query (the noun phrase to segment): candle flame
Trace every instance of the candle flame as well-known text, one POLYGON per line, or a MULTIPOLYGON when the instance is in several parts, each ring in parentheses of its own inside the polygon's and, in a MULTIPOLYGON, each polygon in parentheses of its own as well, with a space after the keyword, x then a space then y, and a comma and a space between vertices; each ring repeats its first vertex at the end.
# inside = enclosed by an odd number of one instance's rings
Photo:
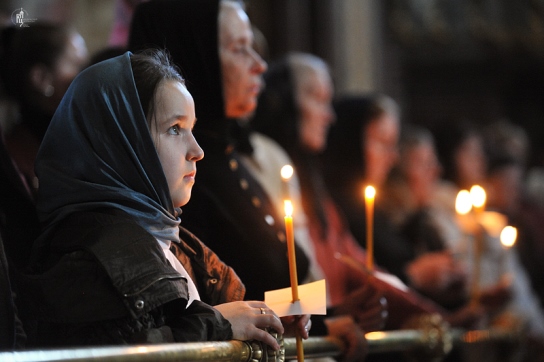
POLYGON ((485 191, 482 187, 478 185, 475 185, 471 187, 470 192, 470 198, 471 196, 473 206, 477 208, 481 208, 485 205, 486 199, 486 195, 485 191))
POLYGON ((293 212, 293 206, 291 201, 289 200, 284 200, 284 205, 285 215, 288 216, 292 216, 293 212))
POLYGON ((472 208, 472 205, 471 196, 468 190, 460 190, 456 198, 455 207, 457 213, 463 215, 468 214, 472 208))
POLYGON ((503 246, 507 247, 511 247, 514 245, 517 238, 517 230, 515 227, 511 226, 505 226, 501 232, 500 236, 500 240, 503 246))
POLYGON ((289 180, 292 176, 294 172, 294 170, 292 166, 288 164, 282 167, 280 172, 281 174, 282 179, 287 180, 289 180))
POLYGON ((376 191, 374 187, 372 186, 367 186, 364 191, 365 198, 368 199, 374 199, 375 195, 376 195, 376 191))

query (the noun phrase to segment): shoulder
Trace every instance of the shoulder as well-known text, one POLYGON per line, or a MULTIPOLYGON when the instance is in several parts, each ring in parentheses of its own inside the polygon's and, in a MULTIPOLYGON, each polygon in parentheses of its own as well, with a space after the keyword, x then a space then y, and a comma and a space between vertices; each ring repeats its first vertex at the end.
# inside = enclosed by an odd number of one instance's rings
POLYGON ((269 137, 258 132, 253 132, 250 136, 250 141, 254 149, 257 154, 265 153, 271 155, 277 159, 281 159, 285 161, 285 163, 292 163, 286 151, 274 140, 269 137))

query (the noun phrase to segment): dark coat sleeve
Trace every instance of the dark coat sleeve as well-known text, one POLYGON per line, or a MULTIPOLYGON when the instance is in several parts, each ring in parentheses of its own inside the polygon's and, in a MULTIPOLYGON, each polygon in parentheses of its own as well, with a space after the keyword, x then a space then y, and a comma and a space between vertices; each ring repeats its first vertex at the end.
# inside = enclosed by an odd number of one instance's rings
POLYGON ((178 341, 194 341, 225 340, 232 336, 230 323, 224 319, 218 311, 202 302, 195 302, 187 309, 188 295, 187 280, 170 266, 156 240, 131 220, 114 213, 93 213, 85 212, 68 219, 61 230, 57 232, 51 244, 54 263, 46 263, 50 267, 40 272, 26 277, 26 290, 30 291, 29 300, 34 301, 34 309, 39 325, 36 335, 35 343, 40 346, 59 346, 76 345, 162 343, 178 341))
POLYGON ((193 301, 189 307, 185 309, 183 305, 177 300, 166 304, 164 308, 166 320, 166 324, 171 328, 174 339, 177 342, 215 341, 232 340, 232 331, 231 324, 221 315, 219 311, 208 305, 198 300, 193 301), (180 314, 180 310, 186 311, 180 314))

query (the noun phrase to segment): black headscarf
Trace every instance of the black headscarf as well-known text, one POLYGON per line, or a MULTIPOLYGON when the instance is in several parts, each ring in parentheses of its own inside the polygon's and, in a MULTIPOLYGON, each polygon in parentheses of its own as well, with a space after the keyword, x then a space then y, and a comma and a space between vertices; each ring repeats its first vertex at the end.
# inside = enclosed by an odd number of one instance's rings
POLYGON ((130 52, 123 55, 97 64, 79 74, 70 86, 54 116, 42 143, 36 162, 36 169, 40 182, 38 209, 41 220, 48 229, 74 212, 103 208, 114 208, 123 210, 135 218, 138 223, 158 239, 179 241, 179 219, 176 215, 166 179, 140 103, 131 68, 130 52))
MULTIPOLYGON (((337 118, 336 123, 331 129, 329 136, 328 146, 324 156, 325 173, 328 189, 336 202, 345 214, 349 224, 350 230, 362 247, 366 247, 366 225, 363 221, 366 213, 362 192, 365 179, 366 170, 362 150, 364 146, 363 131, 371 121, 376 119, 383 112, 383 108, 378 105, 375 96, 353 96, 342 98, 336 101, 334 105, 337 118)), ((382 210, 377 201, 374 217, 374 250, 376 262, 389 271, 406 280, 404 270, 407 262, 411 260, 414 256, 410 246, 404 239, 400 237, 382 210)))
POLYGON ((140 4, 136 9, 132 22, 129 40, 129 50, 134 51, 149 48, 165 48, 170 54, 174 62, 181 70, 182 74, 186 79, 186 85, 195 102, 195 110, 198 121, 195 127, 195 133, 202 132, 210 132, 224 134, 228 125, 225 118, 221 71, 218 49, 218 22, 219 0, 156 0, 140 4))
POLYGON ((324 154, 325 174, 326 181, 329 188, 333 194, 338 189, 352 190, 355 186, 359 192, 365 175, 365 163, 362 152, 363 146, 362 131, 368 125, 375 115, 372 98, 360 96, 352 96, 339 99, 334 102, 334 107, 337 117, 336 122, 331 128, 328 139, 327 148, 324 154), (349 170, 349 174, 345 173, 349 170))
POLYGON ((440 125, 431 130, 436 140, 435 144, 438 157, 443 169, 442 178, 450 181, 454 183, 459 187, 469 187, 472 185, 461 185, 456 167, 456 153, 461 146, 470 138, 474 136, 478 136, 479 132, 472 122, 466 119, 447 119, 437 123, 440 125))
MULTIPOLYGON (((190 229, 225 262, 234 268, 246 286, 248 299, 262 299, 265 291, 289 286, 289 277, 283 221, 263 188, 244 165, 240 153, 240 140, 248 143, 247 132, 231 132, 238 123, 233 119, 228 119, 224 111, 223 82, 219 56, 218 35, 219 0, 156 0, 138 5, 133 20, 129 44, 130 49, 134 50, 146 47, 166 47, 175 62, 180 68, 195 101, 197 122, 194 131, 195 137, 205 152, 205 156, 198 166, 197 180, 192 192, 191 201, 184 207, 183 224, 190 229), (271 215, 274 221, 271 225, 268 221, 271 215)), ((300 279, 304 279, 308 269, 308 260, 297 246, 297 267, 300 279)))
POLYGON ((327 219, 321 202, 327 193, 322 175, 321 162, 318 154, 311 152, 301 145, 299 131, 299 124, 301 116, 295 97, 295 89, 293 71, 287 57, 271 64, 264 76, 266 87, 259 99, 257 110, 251 123, 255 130, 270 137, 280 144, 287 152, 294 163, 300 181, 302 202, 305 213, 312 217, 317 218, 318 224, 322 226, 322 232, 327 231, 327 219))

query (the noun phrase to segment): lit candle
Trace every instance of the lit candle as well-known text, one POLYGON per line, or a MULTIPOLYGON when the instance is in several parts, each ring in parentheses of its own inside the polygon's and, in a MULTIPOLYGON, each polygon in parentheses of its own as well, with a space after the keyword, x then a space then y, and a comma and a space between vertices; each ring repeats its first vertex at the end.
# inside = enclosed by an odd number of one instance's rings
POLYGON ((470 195, 470 192, 467 190, 460 190, 456 198, 455 209, 456 207, 456 212, 461 215, 465 215, 469 213, 471 211, 472 207, 472 203, 470 195))
POLYGON ((506 258, 509 249, 515 244, 517 237, 517 229, 512 226, 507 226, 503 228, 500 234, 500 241, 503 248, 503 251, 501 259, 501 266, 500 264, 501 272, 500 270, 501 275, 507 274, 506 258))
POLYGON ((367 186, 364 191, 365 202, 366 212, 366 238, 367 266, 368 270, 373 270, 373 241, 374 207, 374 203, 376 192, 375 188, 372 186, 367 186))
POLYGON ((288 256, 290 276, 290 280, 292 292, 292 302, 299 301, 298 292, 298 282, 296 265, 295 244, 294 240, 293 221, 292 212, 293 214, 293 208, 292 204, 290 200, 284 200, 285 216, 285 223, 286 235, 288 251, 288 256))
MULTIPOLYGON (((293 206, 290 200, 284 200, 285 218, 285 225, 288 253, 288 257, 292 298, 292 303, 299 301, 298 288, 298 281, 296 263, 295 246, 293 226, 293 206)), ((304 356, 302 339, 299 333, 297 331, 296 336, 297 360, 299 361, 304 361, 304 356)))
POLYGON ((294 173, 294 169, 291 165, 287 164, 282 167, 280 171, 281 176, 282 180, 282 196, 283 200, 288 200, 290 199, 289 188, 289 181, 291 177, 292 177, 294 173))
POLYGON ((473 280, 471 294, 471 302, 475 305, 478 301, 480 292, 479 283, 481 268, 481 261, 484 244, 484 230, 482 225, 480 224, 482 215, 485 209, 486 195, 485 191, 480 185, 475 185, 471 187, 470 194, 474 211, 478 225, 475 234, 474 251, 473 280))
POLYGON ((507 249, 513 246, 514 245, 517 238, 517 230, 515 227, 511 226, 505 226, 501 232, 500 237, 501 244, 507 249))
POLYGON ((481 214, 484 210, 485 208, 486 197, 486 193, 484 189, 480 186, 478 185, 473 185, 470 190, 470 194, 473 206, 474 206, 474 210, 477 214, 481 214))

